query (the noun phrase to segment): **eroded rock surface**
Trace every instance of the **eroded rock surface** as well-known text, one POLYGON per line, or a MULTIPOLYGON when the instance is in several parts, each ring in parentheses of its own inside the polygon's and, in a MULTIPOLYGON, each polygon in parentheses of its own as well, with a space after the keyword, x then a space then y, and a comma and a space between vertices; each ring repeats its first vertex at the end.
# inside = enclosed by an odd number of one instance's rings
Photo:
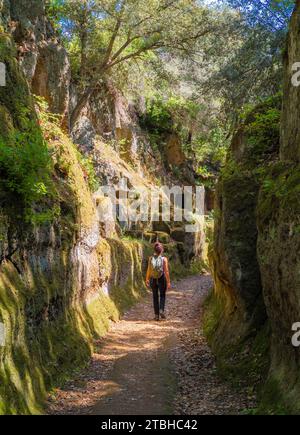
MULTIPOLYGON (((261 407, 261 411, 300 413, 299 393, 300 389, 299 366, 299 350, 291 345, 292 325, 300 320, 300 305, 299 301, 300 283, 300 231, 300 210, 299 189, 300 183, 299 148, 300 102, 299 87, 295 87, 292 82, 293 64, 299 62, 300 50, 299 31, 300 4, 297 0, 295 10, 291 21, 285 56, 283 107, 279 136, 278 121, 268 125, 267 135, 263 135, 263 142, 248 141, 244 128, 239 130, 233 142, 230 156, 218 187, 216 228, 212 263, 214 271, 216 295, 223 300, 223 308, 216 316, 217 321, 212 340, 219 352, 219 356, 226 368, 233 367, 243 346, 233 348, 230 354, 223 353, 226 346, 237 342, 241 338, 250 337, 247 351, 251 360, 252 337, 259 337, 263 330, 268 331, 268 326, 263 326, 266 319, 271 331, 263 339, 267 345, 268 351, 264 358, 269 367, 268 377, 261 380, 264 385, 261 407), (239 331, 238 336, 234 331, 239 331)), ((248 122, 263 114, 269 103, 267 102, 264 110, 261 104, 250 115, 248 122)), ((276 103, 277 111, 281 107, 276 103)), ((258 366, 260 358, 256 358, 258 366)), ((247 128, 247 119, 244 124, 247 128)))
POLYGON ((271 366, 267 387, 273 392, 277 392, 281 406, 292 412, 300 413, 300 405, 299 401, 300 387, 299 369, 300 365, 299 350, 291 345, 292 325, 300 320, 300 256, 300 195, 300 144, 299 139, 300 111, 300 97, 299 88, 293 86, 291 79, 291 70, 293 63, 300 60, 300 43, 299 38, 300 20, 300 5, 298 1, 292 18, 287 45, 285 68, 285 80, 283 100, 283 115, 281 125, 280 161, 272 164, 266 177, 272 181, 268 189, 261 189, 258 207, 258 223, 259 235, 258 246, 259 260, 263 284, 264 298, 272 331, 271 366))

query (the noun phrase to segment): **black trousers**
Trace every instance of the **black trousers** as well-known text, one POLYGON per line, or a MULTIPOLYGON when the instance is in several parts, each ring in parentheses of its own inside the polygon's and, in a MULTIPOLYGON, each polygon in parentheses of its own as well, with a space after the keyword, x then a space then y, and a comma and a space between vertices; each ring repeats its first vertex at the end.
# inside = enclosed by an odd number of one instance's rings
POLYGON ((150 280, 150 284, 153 294, 153 302, 155 315, 158 316, 160 312, 165 310, 166 294, 167 287, 167 283, 165 275, 164 274, 161 278, 157 279, 152 279, 150 280))

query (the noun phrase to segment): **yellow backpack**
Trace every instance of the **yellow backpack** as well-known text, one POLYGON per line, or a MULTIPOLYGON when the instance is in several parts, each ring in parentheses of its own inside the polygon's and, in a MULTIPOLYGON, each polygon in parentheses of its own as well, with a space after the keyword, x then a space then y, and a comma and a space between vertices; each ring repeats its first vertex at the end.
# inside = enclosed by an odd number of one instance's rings
POLYGON ((152 256, 149 261, 150 269, 150 277, 154 279, 158 279, 161 278, 164 273, 164 257, 160 255, 158 256, 152 256))

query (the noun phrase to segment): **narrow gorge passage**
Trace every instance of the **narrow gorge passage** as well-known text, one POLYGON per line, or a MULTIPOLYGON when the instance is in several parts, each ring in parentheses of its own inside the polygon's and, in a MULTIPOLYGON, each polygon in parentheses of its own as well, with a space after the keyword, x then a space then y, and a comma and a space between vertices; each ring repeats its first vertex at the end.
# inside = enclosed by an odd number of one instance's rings
POLYGON ((57 390, 49 400, 48 414, 132 415, 197 414, 235 414, 253 406, 246 394, 242 394, 232 389, 218 378, 213 357, 207 345, 199 324, 203 302, 212 285, 211 278, 207 276, 197 276, 180 280, 168 296, 168 320, 160 323, 153 321, 151 294, 126 314, 121 321, 113 325, 110 332, 99 342, 91 363, 74 381, 68 383, 63 389, 57 390))

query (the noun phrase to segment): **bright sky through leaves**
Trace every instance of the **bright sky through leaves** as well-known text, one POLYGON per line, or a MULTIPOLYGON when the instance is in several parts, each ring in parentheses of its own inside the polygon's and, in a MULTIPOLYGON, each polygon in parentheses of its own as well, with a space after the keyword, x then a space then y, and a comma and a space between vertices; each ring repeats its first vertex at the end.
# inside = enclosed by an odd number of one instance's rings
POLYGON ((287 28, 288 22, 294 7, 294 1, 290 0, 226 0, 224 1, 220 0, 215 3, 227 3, 232 7, 238 9, 245 14, 246 17, 249 24, 254 26, 260 24, 268 27, 273 30, 282 30, 287 28))

